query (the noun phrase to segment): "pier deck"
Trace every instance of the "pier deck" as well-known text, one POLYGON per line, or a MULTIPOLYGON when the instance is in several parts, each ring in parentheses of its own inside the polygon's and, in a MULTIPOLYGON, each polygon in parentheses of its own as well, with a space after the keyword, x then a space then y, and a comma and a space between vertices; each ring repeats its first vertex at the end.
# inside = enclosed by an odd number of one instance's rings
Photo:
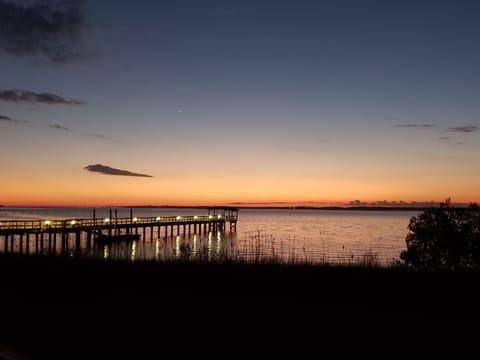
POLYGON ((131 210, 129 218, 121 218, 113 217, 110 210, 110 217, 104 218, 51 220, 0 220, 0 239, 4 238, 4 252, 12 251, 16 242, 21 253, 25 249, 28 254, 32 239, 35 241, 35 251, 42 250, 45 243, 48 239, 48 244, 55 243, 59 237, 63 248, 67 248, 69 239, 73 237, 78 249, 81 239, 86 239, 87 246, 91 246, 97 236, 113 236, 138 234, 140 230, 144 235, 150 232, 150 239, 153 239, 154 235, 167 237, 171 237, 182 234, 199 234, 227 230, 227 224, 230 231, 235 231, 238 218, 238 209, 229 207, 213 207, 208 209, 208 215, 198 216, 178 216, 134 217, 131 210))

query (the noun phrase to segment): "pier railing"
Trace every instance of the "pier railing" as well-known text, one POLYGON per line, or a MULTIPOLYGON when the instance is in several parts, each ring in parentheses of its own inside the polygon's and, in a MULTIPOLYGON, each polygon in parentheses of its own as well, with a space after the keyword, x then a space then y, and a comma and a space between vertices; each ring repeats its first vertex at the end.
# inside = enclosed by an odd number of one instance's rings
POLYGON ((106 218, 84 219, 41 220, 4 220, 0 221, 0 231, 24 230, 31 232, 36 231, 61 230, 72 231, 76 230, 80 231, 111 228, 118 226, 152 226, 175 225, 215 222, 225 222, 236 221, 236 217, 217 215, 205 215, 203 216, 173 216, 151 217, 106 218))

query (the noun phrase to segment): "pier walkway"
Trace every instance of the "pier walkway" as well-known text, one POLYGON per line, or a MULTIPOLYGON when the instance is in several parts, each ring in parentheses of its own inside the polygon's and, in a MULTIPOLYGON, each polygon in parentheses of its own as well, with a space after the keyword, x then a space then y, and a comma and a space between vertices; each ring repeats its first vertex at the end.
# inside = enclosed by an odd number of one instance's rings
POLYGON ((75 248, 80 249, 80 241, 86 241, 87 248, 93 245, 97 236, 108 236, 112 237, 122 235, 143 234, 143 240, 147 239, 146 234, 150 233, 150 239, 157 237, 171 237, 182 234, 204 234, 217 231, 227 231, 227 225, 230 232, 235 232, 238 218, 238 209, 233 207, 210 207, 207 215, 199 216, 180 216, 134 217, 131 209, 129 218, 120 218, 113 216, 110 209, 110 216, 106 218, 48 220, 0 220, 0 238, 3 244, 4 252, 12 252, 16 243, 19 251, 29 253, 32 246, 35 252, 43 251, 44 247, 56 247, 56 243, 60 239, 62 250, 69 248, 69 240, 74 239, 75 243, 75 248))

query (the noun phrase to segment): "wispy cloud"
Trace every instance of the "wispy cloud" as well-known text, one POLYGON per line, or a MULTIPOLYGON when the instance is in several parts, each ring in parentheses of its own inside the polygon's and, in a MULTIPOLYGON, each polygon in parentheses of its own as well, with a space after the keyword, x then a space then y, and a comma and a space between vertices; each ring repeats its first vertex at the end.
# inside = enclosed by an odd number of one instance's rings
POLYGON ((66 127, 56 124, 48 124, 48 127, 55 129, 64 131, 68 131, 69 129, 70 128, 66 127))
POLYGON ((394 127, 399 128, 414 128, 424 130, 432 128, 436 125, 433 124, 399 124, 394 126, 394 127))
POLYGON ((450 139, 450 137, 446 136, 447 137, 442 137, 438 139, 441 141, 445 141, 450 139))
POLYGON ((475 132, 480 129, 478 127, 473 125, 468 125, 470 126, 451 127, 448 128, 448 131, 455 132, 466 133, 470 133, 475 132))
POLYGON ((57 64, 65 64, 81 57, 81 39, 83 31, 87 28, 87 24, 82 13, 83 0, 58 0, 54 1, 44 0, 29 1, 24 3, 0 0, 0 51, 16 56, 35 56, 42 55, 52 63, 57 64))
POLYGON ((12 89, 10 90, 0 91, 0 100, 12 102, 42 103, 51 105, 55 104, 76 105, 81 105, 86 103, 84 101, 74 100, 68 100, 58 95, 50 93, 37 93, 25 90, 12 89))
POLYGON ((15 123, 19 121, 8 116, 0 115, 0 121, 5 122, 11 122, 15 123))
POLYGON ((85 136, 92 137, 105 140, 112 140, 112 138, 102 134, 96 133, 88 133, 90 134, 85 134, 85 136))
POLYGON ((145 174, 136 173, 125 170, 122 170, 114 168, 100 164, 95 164, 97 165, 89 165, 83 168, 86 170, 92 172, 96 172, 107 175, 122 176, 143 177, 153 177, 153 176, 145 174))

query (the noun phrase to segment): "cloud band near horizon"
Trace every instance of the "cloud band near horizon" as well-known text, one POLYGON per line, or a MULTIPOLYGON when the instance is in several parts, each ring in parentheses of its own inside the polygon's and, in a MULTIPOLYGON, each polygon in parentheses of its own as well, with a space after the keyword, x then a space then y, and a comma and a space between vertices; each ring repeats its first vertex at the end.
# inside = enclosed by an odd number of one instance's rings
POLYGON ((121 176, 142 177, 147 177, 152 178, 153 176, 145 174, 136 173, 125 170, 118 169, 110 167, 105 165, 100 164, 96 164, 94 165, 87 165, 84 169, 91 172, 95 172, 100 173, 106 175, 121 176))

